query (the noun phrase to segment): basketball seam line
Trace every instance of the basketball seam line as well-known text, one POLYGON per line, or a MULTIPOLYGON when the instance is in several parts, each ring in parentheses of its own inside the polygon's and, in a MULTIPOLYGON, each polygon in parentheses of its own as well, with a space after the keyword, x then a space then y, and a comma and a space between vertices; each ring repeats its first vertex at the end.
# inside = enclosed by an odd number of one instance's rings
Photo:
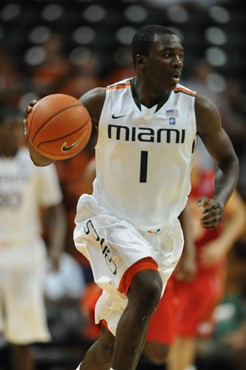
MULTIPOLYGON (((29 131, 31 132, 33 121, 34 117, 38 111, 38 107, 37 110, 34 111, 30 124, 30 128, 29 131)), ((50 97, 48 96, 47 96, 43 98, 43 101, 48 99, 50 97)))
POLYGON ((43 141, 38 144, 37 147, 38 149, 40 145, 43 144, 48 143, 52 143, 54 141, 61 140, 59 139, 67 138, 69 136, 74 134, 85 127, 88 123, 90 120, 90 119, 89 117, 85 124, 78 129, 72 132, 68 135, 67 135, 60 137, 50 140, 43 141))
MULTIPOLYGON (((36 132, 33 138, 32 137, 32 141, 34 141, 36 136, 37 136, 41 129, 51 120, 56 116, 65 111, 76 106, 80 106, 82 104, 76 104, 72 105, 63 109, 64 110, 61 110, 52 116, 41 125, 43 126, 39 127, 39 128, 36 132)), ((32 120, 34 119, 34 115, 33 114, 32 120)), ((37 111, 34 113, 37 113, 38 109, 37 111)))

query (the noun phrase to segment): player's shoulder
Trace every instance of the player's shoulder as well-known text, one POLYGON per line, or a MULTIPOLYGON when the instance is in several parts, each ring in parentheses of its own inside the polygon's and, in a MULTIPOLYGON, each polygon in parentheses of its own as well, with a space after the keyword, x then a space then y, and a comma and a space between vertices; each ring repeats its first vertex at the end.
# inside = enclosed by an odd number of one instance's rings
POLYGON ((197 92, 181 84, 177 84, 176 88, 174 89, 174 93, 177 94, 181 94, 181 95, 183 94, 188 96, 195 97, 197 96, 197 92))
POLYGON ((218 115, 219 113, 218 107, 216 105, 209 97, 203 95, 199 95, 199 93, 196 97, 195 103, 196 115, 200 117, 204 115, 209 116, 218 115))
POLYGON ((198 132, 207 131, 211 128, 212 129, 214 129, 221 126, 221 119, 219 110, 215 103, 208 97, 207 97, 203 95, 198 95, 196 96, 195 105, 195 109, 196 117, 198 132))
POLYGON ((131 86, 131 82, 132 78, 128 78, 121 80, 112 84, 108 85, 106 89, 108 90, 106 91, 118 91, 126 89, 131 86))
POLYGON ((79 100, 86 106, 88 104, 92 101, 93 102, 102 100, 103 101, 104 101, 106 92, 106 88, 104 87, 97 87, 88 91, 81 96, 79 100))
POLYGON ((106 88, 104 87, 97 87, 95 88, 90 90, 84 94, 79 99, 82 103, 87 109, 90 115, 92 122, 96 125, 98 124, 100 115, 102 110, 106 95, 106 88))

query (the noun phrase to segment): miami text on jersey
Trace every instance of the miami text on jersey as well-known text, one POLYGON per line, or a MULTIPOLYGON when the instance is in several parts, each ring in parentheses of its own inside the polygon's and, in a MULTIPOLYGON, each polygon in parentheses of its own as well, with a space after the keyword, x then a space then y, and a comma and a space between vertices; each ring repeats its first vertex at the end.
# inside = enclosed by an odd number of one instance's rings
POLYGON ((130 127, 118 125, 108 124, 108 138, 110 139, 130 141, 151 142, 161 143, 161 142, 182 144, 185 140, 185 129, 180 130, 172 128, 160 128, 156 130, 154 128, 140 127, 130 127))

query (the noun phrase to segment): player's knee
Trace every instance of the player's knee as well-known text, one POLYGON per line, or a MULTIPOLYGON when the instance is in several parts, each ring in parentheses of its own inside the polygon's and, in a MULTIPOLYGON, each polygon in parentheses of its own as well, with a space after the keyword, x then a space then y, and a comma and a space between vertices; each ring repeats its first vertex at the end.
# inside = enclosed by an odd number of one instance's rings
POLYGON ((168 345, 166 345, 158 343, 154 343, 150 342, 151 343, 147 343, 144 350, 144 354, 153 364, 157 365, 161 365, 166 363, 168 355, 170 348, 168 345))
POLYGON ((146 311, 146 312, 155 310, 155 309, 159 303, 161 297, 162 289, 162 281, 160 276, 157 271, 149 270, 144 270, 135 275, 132 282, 128 295, 128 299, 134 303, 132 304, 139 306, 141 309, 146 311))

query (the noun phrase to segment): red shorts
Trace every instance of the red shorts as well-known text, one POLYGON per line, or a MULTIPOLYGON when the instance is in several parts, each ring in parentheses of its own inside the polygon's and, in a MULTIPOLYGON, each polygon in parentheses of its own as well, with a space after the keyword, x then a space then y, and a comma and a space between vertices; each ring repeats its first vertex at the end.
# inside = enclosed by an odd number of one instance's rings
POLYGON ((176 314, 176 335, 186 337, 191 337, 200 336, 204 337, 209 336, 213 333, 214 328, 212 316, 214 308, 221 298, 223 291, 225 271, 224 268, 220 268, 220 269, 208 272, 204 271, 200 271, 195 280, 189 283, 184 283, 180 281, 174 280, 174 289, 178 302, 178 308, 176 314))
POLYGON ((158 307, 153 316, 150 322, 149 328, 147 336, 147 342, 155 342, 164 344, 169 345, 173 342, 175 334, 175 313, 177 309, 176 307, 177 301, 174 295, 173 287, 174 289, 173 278, 170 278, 167 283, 164 294, 160 302, 158 307))

